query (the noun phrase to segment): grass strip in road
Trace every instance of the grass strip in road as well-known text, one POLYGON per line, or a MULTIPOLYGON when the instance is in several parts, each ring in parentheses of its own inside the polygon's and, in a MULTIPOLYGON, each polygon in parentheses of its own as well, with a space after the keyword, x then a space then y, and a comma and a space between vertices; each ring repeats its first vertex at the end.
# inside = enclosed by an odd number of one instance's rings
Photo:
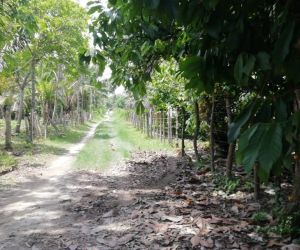
POLYGON ((163 143, 156 139, 148 138, 126 121, 123 113, 119 111, 115 111, 109 121, 105 121, 99 125, 94 136, 87 144, 79 154, 74 165, 77 169, 96 170, 105 170, 114 164, 118 164, 122 159, 130 157, 131 153, 138 150, 151 151, 170 151, 172 150, 171 146, 166 143, 163 143))

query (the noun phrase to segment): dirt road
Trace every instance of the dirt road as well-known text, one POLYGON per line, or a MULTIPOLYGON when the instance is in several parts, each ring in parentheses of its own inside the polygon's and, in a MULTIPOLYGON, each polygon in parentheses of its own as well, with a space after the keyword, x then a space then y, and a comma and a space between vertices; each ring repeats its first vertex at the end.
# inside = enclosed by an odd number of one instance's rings
POLYGON ((80 143, 74 145, 69 149, 67 154, 59 157, 51 163, 47 168, 34 170, 30 175, 24 177, 22 182, 18 183, 16 187, 1 191, 0 196, 0 206, 1 210, 0 219, 0 249, 27 249, 34 246, 31 236, 35 234, 57 232, 59 231, 58 223, 64 215, 61 207, 64 202, 71 199, 71 192, 67 192, 73 187, 72 181, 67 183, 66 179, 72 170, 71 166, 77 155, 89 139, 94 135, 95 131, 99 123, 92 125, 90 130, 80 143))

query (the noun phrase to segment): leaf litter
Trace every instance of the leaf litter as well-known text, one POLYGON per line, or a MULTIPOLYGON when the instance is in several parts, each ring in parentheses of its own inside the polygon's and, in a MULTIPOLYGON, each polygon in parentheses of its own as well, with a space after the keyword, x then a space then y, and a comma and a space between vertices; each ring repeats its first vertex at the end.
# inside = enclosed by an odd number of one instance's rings
POLYGON ((239 193, 235 196, 226 196, 217 193, 207 171, 200 171, 193 167, 186 159, 163 153, 153 152, 138 152, 133 155, 132 159, 103 173, 87 171, 80 171, 70 174, 68 181, 77 182, 69 193, 77 198, 62 203, 61 205, 69 224, 61 225, 57 222, 63 228, 63 232, 56 233, 32 234, 27 237, 28 249, 70 249, 74 250, 119 249, 256 249, 280 249, 289 244, 289 239, 284 239, 274 235, 261 235, 255 232, 255 226, 251 221, 252 214, 261 209, 261 205, 257 203, 246 194, 239 193))

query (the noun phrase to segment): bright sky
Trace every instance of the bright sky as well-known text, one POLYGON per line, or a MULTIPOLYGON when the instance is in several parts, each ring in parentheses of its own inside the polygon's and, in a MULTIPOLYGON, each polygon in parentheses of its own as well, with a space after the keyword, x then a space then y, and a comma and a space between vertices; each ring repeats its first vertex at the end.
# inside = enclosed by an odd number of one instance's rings
MULTIPOLYGON (((77 1, 81 6, 86 7, 86 3, 90 1, 91 0, 74 0, 77 1)), ((102 3, 102 5, 107 6, 107 0, 100 0, 98 1, 102 3)))

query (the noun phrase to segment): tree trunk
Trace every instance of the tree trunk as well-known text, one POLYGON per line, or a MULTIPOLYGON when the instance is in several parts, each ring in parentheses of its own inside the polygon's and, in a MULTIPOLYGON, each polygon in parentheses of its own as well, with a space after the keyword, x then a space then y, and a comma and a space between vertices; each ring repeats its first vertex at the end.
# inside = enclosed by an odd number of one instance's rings
POLYGON ((177 107, 176 109, 176 126, 175 124, 176 128, 176 147, 179 147, 179 111, 177 107))
POLYGON ((81 115, 80 112, 80 95, 78 91, 77 94, 77 123, 80 124, 81 115))
POLYGON ((147 112, 146 115, 146 125, 147 137, 150 137, 150 133, 149 122, 149 112, 147 112))
POLYGON ((29 125, 30 129, 29 130, 29 142, 31 143, 33 142, 34 134, 34 118, 35 112, 36 100, 35 75, 35 59, 32 59, 31 70, 31 106, 30 122, 29 125))
POLYGON ((150 134, 150 138, 153 138, 153 112, 151 107, 149 115, 149 126, 150 134))
POLYGON ((215 103, 215 99, 213 94, 212 99, 211 113, 210 122, 210 144, 211 162, 211 171, 214 172, 215 170, 215 166, 214 162, 215 158, 215 153, 214 136, 214 125, 213 127, 214 121, 214 117, 215 103))
MULTIPOLYGON (((232 168, 234 155, 235 149, 235 143, 233 142, 234 143, 230 143, 228 147, 228 151, 226 163, 226 174, 227 178, 232 178, 232 168)), ((231 106, 231 102, 229 98, 227 97, 225 98, 226 106, 226 110, 228 122, 228 130, 229 128, 230 123, 231 125, 232 119, 231 106)))
POLYGON ((171 121, 170 116, 170 108, 168 108, 168 115, 167 119, 168 131, 168 142, 171 143, 171 128, 170 130, 171 125, 170 122, 171 124, 170 119, 171 121))
MULTIPOLYGON (((293 197, 296 202, 300 202, 300 156, 298 151, 295 156, 295 171, 294 176, 293 197)), ((296 89, 298 90, 295 90, 296 99, 294 100, 296 101, 295 108, 295 112, 299 112, 300 110, 300 89, 296 89)), ((300 140, 299 136, 298 134, 298 140, 300 140)))
POLYGON ((169 123, 170 135, 170 143, 173 143, 173 126, 172 119, 173 121, 172 116, 172 110, 170 107, 169 116, 170 116, 169 120, 170 124, 169 123))
POLYGON ((88 97, 90 97, 90 101, 89 112, 90 112, 89 116, 89 120, 92 120, 93 116, 92 118, 93 112, 93 91, 91 88, 90 92, 90 96, 88 97))
POLYGON ((10 150, 12 149, 11 132, 11 104, 5 106, 5 108, 4 113, 5 111, 5 148, 6 150, 10 150))
POLYGON ((199 108, 198 101, 195 101, 194 104, 195 120, 195 129, 193 143, 195 155, 197 162, 199 159, 198 147, 197 145, 200 128, 200 123, 199 108))
POLYGON ((23 116, 24 102, 24 88, 21 88, 20 90, 19 101, 18 114, 17 118, 17 122, 15 130, 16 133, 20 133, 21 124, 23 116))
POLYGON ((185 114, 185 110, 186 109, 182 108, 182 124, 181 139, 181 155, 182 157, 185 156, 185 141, 184 139, 185 127, 186 120, 185 117, 186 119, 185 114))
POLYGON ((162 132, 163 128, 163 111, 160 111, 160 120, 159 118, 160 122, 160 132, 159 130, 160 136, 160 140, 162 143, 163 137, 163 130, 162 132))
POLYGON ((162 124, 163 128, 163 141, 165 142, 166 137, 165 132, 165 115, 163 111, 162 112, 162 116, 163 122, 162 120, 163 126, 162 124))
POLYGON ((259 163, 257 161, 254 166, 254 198, 257 202, 259 200, 260 196, 260 180, 258 176, 259 167, 259 163))

